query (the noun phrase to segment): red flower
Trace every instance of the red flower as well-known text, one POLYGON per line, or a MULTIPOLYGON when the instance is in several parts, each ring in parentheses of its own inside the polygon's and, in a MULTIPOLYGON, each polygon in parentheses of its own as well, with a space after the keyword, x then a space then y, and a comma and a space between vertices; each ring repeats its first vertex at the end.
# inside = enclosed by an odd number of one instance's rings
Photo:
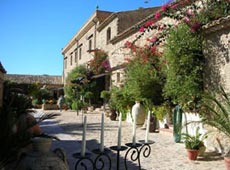
POLYGON ((166 4, 162 6, 161 9, 162 11, 166 11, 168 8, 169 7, 168 4, 166 4))
POLYGON ((176 9, 178 5, 179 4, 174 4, 169 7, 172 9, 176 9))
POLYGON ((159 19, 161 15, 160 12, 156 12, 155 15, 154 19, 155 17, 155 19, 159 19))
POLYGON ((126 40, 125 47, 129 48, 132 47, 133 44, 131 42, 127 41, 126 40))
POLYGON ((139 32, 144 32, 145 29, 144 26, 141 26, 140 30, 139 28, 139 32))
POLYGON ((150 20, 145 23, 145 27, 148 27, 152 25, 153 23, 154 22, 150 20))
POLYGON ((155 53, 157 48, 158 47, 155 46, 151 47, 151 52, 155 53))
POLYGON ((199 22, 195 22, 191 27, 191 31, 194 32, 199 31, 197 30, 201 27, 201 23, 199 22))

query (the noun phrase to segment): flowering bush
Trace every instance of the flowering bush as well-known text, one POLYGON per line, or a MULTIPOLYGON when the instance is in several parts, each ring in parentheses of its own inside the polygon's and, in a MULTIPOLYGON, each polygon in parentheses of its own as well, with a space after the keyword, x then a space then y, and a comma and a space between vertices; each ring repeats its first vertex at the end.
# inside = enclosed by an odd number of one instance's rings
POLYGON ((136 100, 143 101, 146 107, 151 110, 153 105, 159 105, 163 102, 163 98, 162 91, 164 83, 165 77, 162 73, 161 67, 161 53, 160 53, 156 51, 151 51, 151 49, 143 47, 144 48, 136 47, 131 47, 132 55, 132 57, 127 64, 126 71, 126 76, 125 87, 134 100, 132 101, 136 100))
MULTIPOLYGON (((135 42, 148 32, 154 30, 154 36, 147 38, 147 43, 146 47, 154 54, 159 51, 159 47, 160 45, 164 47, 163 55, 158 63, 159 68, 161 75, 163 70, 166 76, 166 82, 164 88, 164 96, 172 100, 176 104, 181 104, 184 109, 195 109, 201 96, 203 88, 203 81, 202 74, 204 61, 204 57, 202 53, 202 38, 199 33, 203 25, 224 16, 230 15, 230 0, 220 0, 216 1, 210 0, 184 0, 182 1, 169 2, 161 7, 161 9, 154 14, 147 22, 139 27, 140 35, 132 42, 127 42, 125 45, 131 49, 136 53, 138 48, 135 46, 135 42), (160 21, 164 16, 175 22, 168 23, 160 22, 160 21)), ((144 55, 139 56, 143 59, 144 55)), ((140 65, 141 69, 144 65, 140 65)))
POLYGON ((139 39, 147 32, 151 30, 157 30, 157 33, 153 37, 148 39, 150 43, 150 47, 158 45, 164 41, 172 27, 175 28, 181 23, 187 24, 192 32, 199 32, 201 27, 211 21, 230 14, 230 5, 229 0, 220 0, 216 1, 210 0, 184 0, 182 1, 178 1, 171 3, 171 1, 161 7, 161 10, 157 11, 152 17, 152 19, 148 20, 144 25, 139 26, 140 35, 132 42, 133 44, 139 39), (158 21, 164 17, 167 17, 172 19, 177 22, 173 24, 164 24, 166 23, 160 24, 158 21))
POLYGON ((108 54, 105 52, 101 50, 98 50, 94 51, 94 59, 90 60, 88 64, 88 67, 89 65, 91 72, 92 70, 94 74, 99 74, 104 72, 110 70, 110 65, 109 61, 107 57, 108 57, 108 54))

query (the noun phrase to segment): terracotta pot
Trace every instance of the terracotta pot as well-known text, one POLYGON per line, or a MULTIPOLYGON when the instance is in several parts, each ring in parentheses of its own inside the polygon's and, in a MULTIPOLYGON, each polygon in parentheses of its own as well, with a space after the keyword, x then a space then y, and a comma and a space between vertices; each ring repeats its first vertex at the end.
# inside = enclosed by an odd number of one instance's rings
POLYGON ((40 135, 42 132, 42 130, 38 124, 37 124, 33 126, 29 129, 29 132, 33 135, 40 135))
POLYGON ((197 150, 187 149, 187 155, 190 161, 191 160, 197 160, 197 157, 199 153, 199 150, 197 150))
POLYGON ((224 157, 225 164, 226 168, 226 170, 230 170, 230 157, 224 157))
POLYGON ((110 119, 114 121, 115 119, 116 121, 117 115, 115 110, 111 110, 111 112, 110 119))

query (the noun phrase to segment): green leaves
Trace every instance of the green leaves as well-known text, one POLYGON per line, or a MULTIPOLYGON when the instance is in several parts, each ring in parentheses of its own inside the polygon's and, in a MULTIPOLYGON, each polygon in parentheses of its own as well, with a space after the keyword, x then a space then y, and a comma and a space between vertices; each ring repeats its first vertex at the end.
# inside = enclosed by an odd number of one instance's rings
POLYGON ((203 99, 203 108, 201 113, 202 119, 202 120, 204 123, 216 128, 220 131, 222 132, 229 137, 230 137, 230 99, 228 95, 221 86, 216 94, 209 94, 204 96, 203 99))
POLYGON ((166 83, 164 89, 164 95, 171 98, 175 104, 179 104, 185 109, 189 109, 193 107, 197 99, 199 99, 203 89, 203 79, 202 75, 203 65, 203 60, 204 62, 201 46, 201 38, 198 34, 191 33, 188 26, 184 24, 180 24, 177 29, 171 30, 171 31, 168 37, 164 57, 168 62, 168 66, 165 71, 166 77, 166 83))
POLYGON ((203 147, 203 141, 206 137, 207 139, 207 134, 201 135, 203 134, 199 133, 199 128, 200 127, 196 128, 196 132, 195 135, 191 135, 187 133, 182 133, 182 137, 185 141, 185 145, 186 149, 191 149, 198 150, 202 145, 203 147))

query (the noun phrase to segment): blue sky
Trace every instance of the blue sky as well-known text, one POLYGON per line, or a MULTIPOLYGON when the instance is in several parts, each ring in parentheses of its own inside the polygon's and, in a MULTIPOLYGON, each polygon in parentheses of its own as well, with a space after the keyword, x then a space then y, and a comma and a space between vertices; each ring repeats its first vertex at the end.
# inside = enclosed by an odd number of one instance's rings
POLYGON ((114 1, 108 0, 0 0, 0 60, 8 74, 24 74, 41 75, 45 74, 50 75, 62 75, 63 69, 63 57, 61 53, 61 50, 86 21, 95 11, 98 4, 99 10, 112 11, 116 12, 137 9, 140 7, 149 7, 162 5, 167 1, 163 0, 148 0, 148 4, 144 2, 147 0, 118 0, 114 1))

